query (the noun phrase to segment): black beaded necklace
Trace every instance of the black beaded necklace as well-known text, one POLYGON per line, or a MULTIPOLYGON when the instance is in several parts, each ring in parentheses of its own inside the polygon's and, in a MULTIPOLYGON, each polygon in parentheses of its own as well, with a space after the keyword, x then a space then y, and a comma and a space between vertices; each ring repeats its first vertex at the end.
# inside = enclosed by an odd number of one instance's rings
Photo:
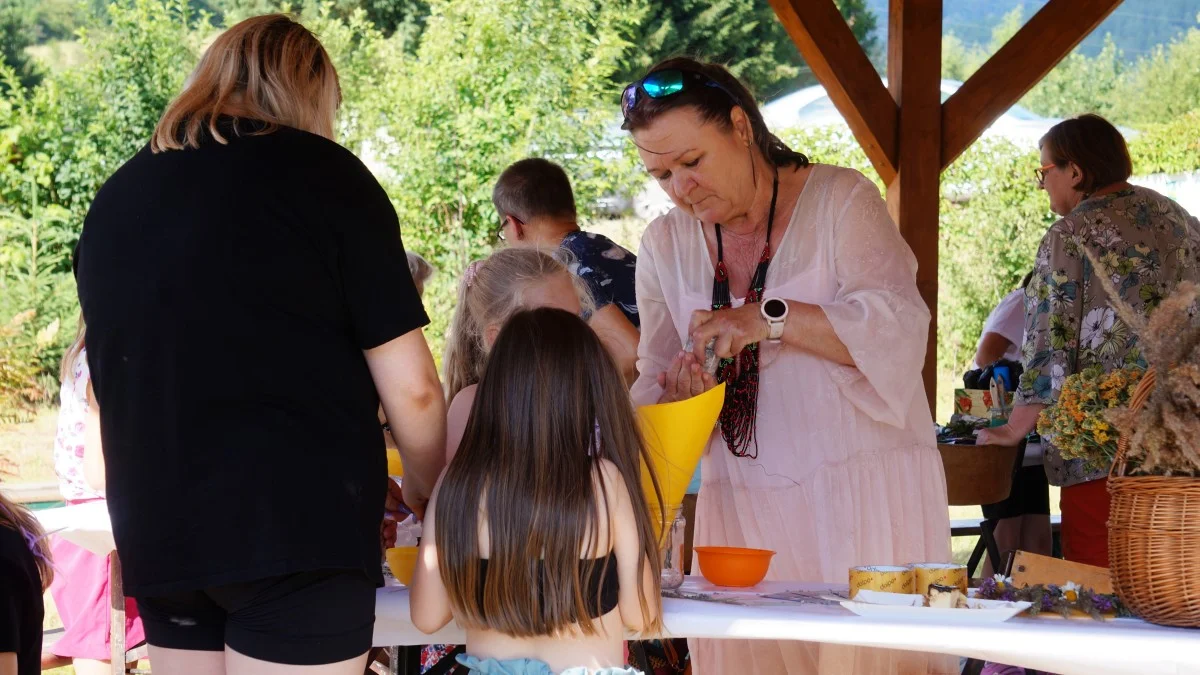
MULTIPOLYGON (((755 434, 759 380, 759 351, 757 343, 752 343, 732 358, 722 359, 717 369, 716 381, 727 383, 724 405, 719 418, 722 435, 731 453, 737 457, 757 458, 758 450, 755 434)), ((768 268, 772 258, 771 239, 776 209, 779 182, 777 173, 773 180, 772 194, 768 218, 766 242, 750 284, 746 299, 747 304, 762 302, 768 268)), ((717 311, 731 307, 732 302, 729 284, 729 275, 723 253, 722 226, 717 222, 714 227, 718 254, 713 286, 712 309, 717 311)))

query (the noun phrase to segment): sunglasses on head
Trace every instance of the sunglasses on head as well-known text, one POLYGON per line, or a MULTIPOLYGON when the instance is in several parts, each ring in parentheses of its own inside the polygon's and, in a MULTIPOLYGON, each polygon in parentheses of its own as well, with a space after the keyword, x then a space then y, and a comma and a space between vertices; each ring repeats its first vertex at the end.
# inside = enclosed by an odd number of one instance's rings
POLYGON ((719 89, 736 102, 737 98, 725 87, 700 73, 692 71, 676 69, 667 69, 654 72, 626 87, 622 95, 622 113, 627 120, 630 113, 643 100, 643 96, 653 99, 661 99, 670 97, 697 86, 719 89))

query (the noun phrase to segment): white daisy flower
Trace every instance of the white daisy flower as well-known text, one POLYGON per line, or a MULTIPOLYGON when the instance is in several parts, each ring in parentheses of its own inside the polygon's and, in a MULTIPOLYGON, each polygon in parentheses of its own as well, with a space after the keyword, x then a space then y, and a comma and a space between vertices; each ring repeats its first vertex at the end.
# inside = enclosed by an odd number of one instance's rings
POLYGON ((1105 334, 1112 327, 1116 317, 1113 309, 1106 306, 1092 309, 1085 317, 1082 328, 1082 344, 1092 349, 1096 349, 1103 343, 1105 334))

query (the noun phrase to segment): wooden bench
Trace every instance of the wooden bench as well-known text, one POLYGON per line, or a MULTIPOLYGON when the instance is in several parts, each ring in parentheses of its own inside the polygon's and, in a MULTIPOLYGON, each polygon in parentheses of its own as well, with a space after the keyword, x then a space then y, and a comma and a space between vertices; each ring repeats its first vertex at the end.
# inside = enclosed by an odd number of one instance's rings
MULTIPOLYGON (((1002 553, 998 549, 993 535, 996 522, 981 518, 969 518, 951 520, 951 537, 970 536, 976 536, 980 537, 967 563, 968 577, 974 577, 975 571, 982 559, 985 551, 993 562, 993 569, 1004 569, 1007 565, 997 565, 1002 559, 1002 553)), ((1061 515, 1050 515, 1052 537, 1057 538, 1061 531, 1061 515)))
POLYGON ((0 490, 8 499, 18 504, 27 504, 43 502, 62 502, 63 498, 57 482, 47 482, 43 483, 5 483, 0 490))
MULTIPOLYGON (((984 519, 980 518, 968 518, 964 519, 955 519, 951 520, 951 537, 978 536, 982 535, 981 526, 984 519)), ((1057 514, 1050 515, 1052 532, 1058 534, 1061 529, 1061 515, 1057 514)))

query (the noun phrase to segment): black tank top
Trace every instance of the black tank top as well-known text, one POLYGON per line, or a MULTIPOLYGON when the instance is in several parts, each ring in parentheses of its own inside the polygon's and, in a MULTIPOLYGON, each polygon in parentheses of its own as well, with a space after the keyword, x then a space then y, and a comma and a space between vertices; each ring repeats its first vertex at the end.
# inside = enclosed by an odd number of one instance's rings
MULTIPOLYGON (((589 613, 589 618, 595 619, 603 616, 614 610, 618 606, 619 583, 615 553, 610 552, 605 558, 594 559, 593 574, 583 580, 584 586, 584 596, 589 613), (600 597, 599 614, 594 613, 596 606, 590 599, 600 597)), ((482 558, 477 595, 478 606, 482 608, 483 604, 484 585, 487 577, 489 560, 482 558)), ((543 565, 539 563, 539 593, 544 585, 543 565)), ((580 560, 581 566, 587 561, 580 560)))

